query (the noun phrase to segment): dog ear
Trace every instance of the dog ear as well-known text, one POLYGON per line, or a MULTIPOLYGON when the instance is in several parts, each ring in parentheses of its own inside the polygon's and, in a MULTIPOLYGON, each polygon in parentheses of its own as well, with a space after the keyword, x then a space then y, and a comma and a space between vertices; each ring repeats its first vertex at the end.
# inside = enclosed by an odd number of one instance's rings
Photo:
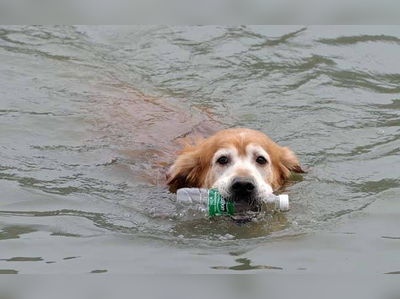
POLYGON ((297 157, 288 147, 281 147, 280 158, 280 167, 282 174, 283 178, 286 179, 290 177, 291 172, 300 173, 305 173, 301 167, 297 157))
POLYGON ((172 191, 184 187, 199 187, 199 182, 202 169, 200 158, 200 154, 197 147, 186 144, 185 148, 181 151, 179 156, 173 165, 172 165, 167 174, 167 183, 170 187, 172 191))

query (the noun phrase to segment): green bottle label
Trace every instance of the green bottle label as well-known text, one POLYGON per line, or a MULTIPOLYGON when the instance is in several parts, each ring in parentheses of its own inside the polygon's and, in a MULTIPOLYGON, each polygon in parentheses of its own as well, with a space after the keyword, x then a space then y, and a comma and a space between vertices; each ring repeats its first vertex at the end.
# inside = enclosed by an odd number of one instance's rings
POLYGON ((215 189, 210 189, 209 192, 209 216, 211 217, 215 216, 230 215, 234 215, 234 203, 231 201, 223 199, 220 193, 215 189))

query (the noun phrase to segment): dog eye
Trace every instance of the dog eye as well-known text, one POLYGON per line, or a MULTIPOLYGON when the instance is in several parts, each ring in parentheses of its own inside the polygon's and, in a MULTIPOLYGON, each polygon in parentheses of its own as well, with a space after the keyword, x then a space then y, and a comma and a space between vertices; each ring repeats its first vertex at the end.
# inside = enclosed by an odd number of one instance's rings
POLYGON ((218 163, 222 165, 226 164, 230 161, 229 160, 226 156, 222 156, 217 160, 217 164, 218 163))
POLYGON ((267 161, 264 157, 260 156, 256 158, 256 162, 259 164, 263 165, 267 163, 267 161))

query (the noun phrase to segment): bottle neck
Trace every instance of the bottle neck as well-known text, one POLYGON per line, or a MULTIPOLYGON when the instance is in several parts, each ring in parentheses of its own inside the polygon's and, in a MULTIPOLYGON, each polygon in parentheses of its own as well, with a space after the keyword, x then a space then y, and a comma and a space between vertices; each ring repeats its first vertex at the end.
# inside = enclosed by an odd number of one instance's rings
POLYGON ((273 203, 277 201, 278 199, 279 201, 279 196, 272 194, 270 194, 266 199, 266 203, 273 203))

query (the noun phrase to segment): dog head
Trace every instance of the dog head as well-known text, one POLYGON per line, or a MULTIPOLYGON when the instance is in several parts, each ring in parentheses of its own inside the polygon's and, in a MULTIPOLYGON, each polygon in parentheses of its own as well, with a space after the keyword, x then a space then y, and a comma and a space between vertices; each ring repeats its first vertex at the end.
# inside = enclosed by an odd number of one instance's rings
POLYGON ((282 186, 283 182, 290 176, 291 172, 304 173, 295 154, 288 148, 279 146, 264 134, 250 129, 226 129, 206 139, 199 141, 194 145, 187 144, 181 152, 179 156, 168 172, 168 184, 174 189, 185 187, 212 188, 219 190, 223 197, 254 204, 262 203, 272 192, 282 186))

